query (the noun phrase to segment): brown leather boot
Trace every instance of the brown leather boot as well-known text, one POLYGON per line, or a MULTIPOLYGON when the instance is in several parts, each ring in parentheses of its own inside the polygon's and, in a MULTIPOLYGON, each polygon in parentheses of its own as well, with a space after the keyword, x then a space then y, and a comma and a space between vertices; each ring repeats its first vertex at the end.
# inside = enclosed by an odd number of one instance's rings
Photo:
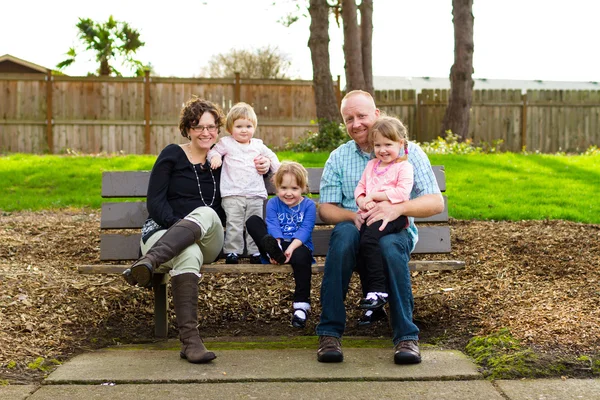
POLYGON ((206 363, 211 361, 217 357, 213 352, 208 351, 204 345, 197 328, 198 284, 199 279, 197 275, 193 273, 185 273, 171 277, 173 298, 175 311, 180 338, 182 345, 180 353, 180 357, 187 360, 191 363, 206 363))
POLYGON ((148 287, 151 283, 153 271, 159 266, 181 253, 186 248, 200 239, 201 235, 201 227, 196 223, 188 220, 182 219, 168 229, 162 237, 149 249, 145 255, 134 263, 131 268, 131 277, 139 286, 148 287))

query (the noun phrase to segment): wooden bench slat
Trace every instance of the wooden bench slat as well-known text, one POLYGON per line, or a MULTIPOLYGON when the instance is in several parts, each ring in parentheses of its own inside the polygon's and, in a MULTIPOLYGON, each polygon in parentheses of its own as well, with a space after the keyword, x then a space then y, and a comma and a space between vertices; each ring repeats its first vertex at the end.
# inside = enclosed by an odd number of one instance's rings
MULTIPOLYGON (((140 229, 148 216, 145 202, 137 202, 111 202, 103 203, 101 213, 101 220, 100 229, 140 229)), ((442 213, 426 218, 415 218, 416 224, 425 222, 430 223, 448 222, 448 209, 447 196, 444 196, 445 207, 442 213)), ((317 216, 316 225, 324 225, 323 221, 317 216)), ((318 202, 318 199, 312 199, 313 201, 318 202)))
MULTIPOLYGON (((290 265, 241 264, 234 265, 228 264, 206 264, 202 266, 201 273, 265 273, 293 273, 292 269, 290 265)), ((414 260, 409 262, 409 270, 414 271, 453 270, 464 268, 464 261, 452 260, 414 260)), ((84 274, 120 274, 126 269, 130 267, 130 263, 126 265, 84 265, 78 266, 78 272, 84 274)), ((322 273, 324 268, 324 263, 317 263, 312 266, 312 273, 322 273)))
MULTIPOLYGON (((100 259, 104 261, 133 260, 137 259, 139 254, 139 246, 140 234, 101 234, 100 259)), ((427 226, 419 228, 419 241, 413 253, 417 254, 424 253, 450 253, 450 228, 447 226, 427 226)), ((314 256, 326 256, 331 233, 331 229, 313 230, 313 242, 315 246, 314 256)))
MULTIPOLYGON (((148 184, 150 175, 150 171, 104 171, 102 177, 102 188, 101 193, 103 198, 110 198, 119 197, 123 198, 132 197, 146 197, 148 184)), ((322 172, 322 168, 307 168, 309 179, 309 191, 314 194, 319 193, 320 180, 322 172)), ((446 188, 445 171, 443 166, 432 166, 432 168, 437 180, 441 191, 445 192, 446 188)), ((270 181, 265 180, 269 195, 275 193, 274 187, 270 181)))

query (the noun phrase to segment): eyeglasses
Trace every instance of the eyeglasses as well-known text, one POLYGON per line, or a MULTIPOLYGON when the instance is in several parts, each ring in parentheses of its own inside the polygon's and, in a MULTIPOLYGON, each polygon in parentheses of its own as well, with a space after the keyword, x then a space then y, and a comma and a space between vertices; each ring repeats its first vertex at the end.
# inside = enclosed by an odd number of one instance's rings
POLYGON ((202 132, 206 129, 209 133, 214 133, 217 131, 218 127, 215 125, 201 126, 203 125, 198 125, 196 126, 189 127, 196 132, 202 132))

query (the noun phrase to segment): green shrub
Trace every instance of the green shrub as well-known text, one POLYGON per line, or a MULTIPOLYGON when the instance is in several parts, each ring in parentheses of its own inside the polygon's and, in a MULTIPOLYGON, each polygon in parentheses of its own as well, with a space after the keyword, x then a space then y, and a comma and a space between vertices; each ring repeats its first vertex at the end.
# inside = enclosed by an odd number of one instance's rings
POLYGON ((496 140, 489 144, 487 142, 483 142, 479 145, 476 146, 471 139, 467 139, 464 141, 460 141, 460 137, 448 131, 445 138, 439 137, 433 141, 420 144, 420 147, 428 154, 453 154, 457 155, 470 154, 483 154, 500 153, 500 147, 503 143, 503 139, 496 140))
MULTIPOLYGON (((350 139, 347 133, 345 126, 334 121, 330 121, 322 119, 318 121, 319 130, 315 132, 308 130, 305 136, 297 142, 291 142, 286 145, 286 149, 298 152, 309 152, 332 151, 350 139)), ((311 121, 312 125, 318 122, 311 121)))

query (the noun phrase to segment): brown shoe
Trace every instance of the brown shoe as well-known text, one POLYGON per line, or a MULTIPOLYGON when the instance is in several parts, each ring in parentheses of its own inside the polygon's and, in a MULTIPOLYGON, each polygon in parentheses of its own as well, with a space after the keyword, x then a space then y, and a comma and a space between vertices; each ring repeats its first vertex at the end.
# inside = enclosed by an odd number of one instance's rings
POLYGON ((418 344, 418 340, 407 340, 405 341, 401 341, 395 346, 395 350, 394 359, 395 364, 416 364, 421 362, 421 358, 418 344))
POLYGON ((335 337, 329 336, 319 336, 319 348, 317 354, 319 362, 330 363, 339 362, 343 362, 343 354, 341 346, 340 339, 335 337))

